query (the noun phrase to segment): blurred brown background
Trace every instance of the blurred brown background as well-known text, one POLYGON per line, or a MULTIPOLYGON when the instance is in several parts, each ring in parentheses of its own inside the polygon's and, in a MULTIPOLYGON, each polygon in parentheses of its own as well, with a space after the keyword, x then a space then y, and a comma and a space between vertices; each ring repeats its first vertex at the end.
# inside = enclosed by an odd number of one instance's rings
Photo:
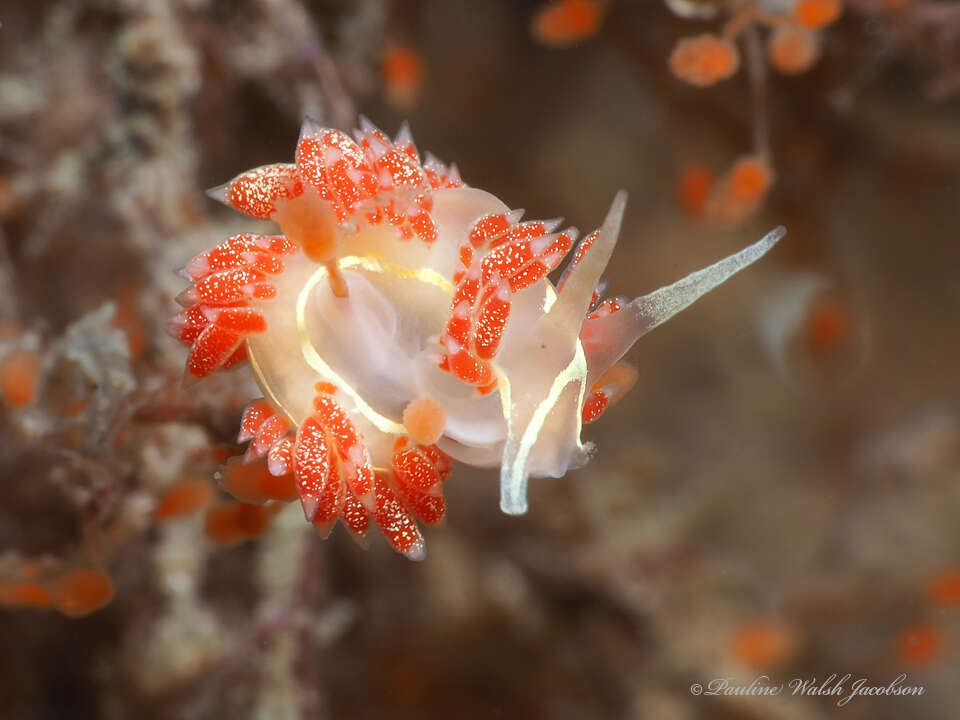
POLYGON ((7 1, 0 12, 0 354, 26 350, 39 360, 38 391, 26 407, 0 409, 0 581, 15 582, 30 558, 59 569, 96 561, 110 574, 117 594, 107 607, 80 619, 34 608, 0 608, 0 716, 14 718, 744 718, 952 718, 960 701, 960 333, 960 242, 960 105, 949 93, 960 23, 938 3, 854 3, 823 35, 823 58, 797 78, 769 74, 767 113, 776 180, 763 207, 737 228, 690 216, 676 196, 679 177, 691 162, 723 170, 749 149, 757 115, 745 71, 714 88, 696 89, 671 76, 666 61, 676 40, 719 25, 677 18, 659 1, 611 0, 597 34, 565 51, 542 46, 529 31, 540 2, 441 0, 222 0, 7 1), (419 147, 457 164, 465 180, 538 217, 562 216, 585 231, 598 225, 617 188, 631 194, 625 226, 609 275, 612 294, 640 295, 737 250, 782 223, 790 233, 768 257, 639 343, 627 357, 641 370, 635 391, 584 432, 600 446, 594 463, 560 480, 534 481, 526 517, 500 514, 496 474, 459 467, 447 486, 448 522, 426 532, 429 555, 422 565, 405 562, 377 538, 363 551, 340 528, 325 542, 313 537, 294 506, 258 541, 219 549, 203 537, 200 517, 159 524, 149 514, 165 489, 188 473, 213 474, 217 450, 232 450, 240 410, 257 392, 247 369, 180 390, 184 350, 163 332, 183 283, 172 271, 230 233, 257 226, 204 198, 202 191, 258 164, 290 160, 304 113, 346 130, 362 112, 391 134, 407 118, 419 147), (832 697, 693 697, 688 687, 717 678, 790 680, 850 673, 884 686, 904 671, 923 696, 856 698, 840 709, 832 697), (408 108, 398 108, 381 61, 396 46, 412 48, 422 64, 421 88, 408 108), (807 299, 789 290, 806 277, 823 289, 807 299))

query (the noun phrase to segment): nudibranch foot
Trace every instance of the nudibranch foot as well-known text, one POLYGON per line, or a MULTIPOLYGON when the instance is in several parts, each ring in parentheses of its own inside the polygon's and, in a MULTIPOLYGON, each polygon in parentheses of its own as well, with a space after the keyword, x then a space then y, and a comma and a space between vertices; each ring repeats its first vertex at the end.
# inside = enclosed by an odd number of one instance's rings
POLYGON ((264 396, 243 411, 239 442, 250 442, 243 459, 233 459, 221 473, 225 488, 247 502, 300 500, 307 521, 325 536, 339 520, 361 543, 375 526, 395 550, 414 560, 426 555, 421 527, 442 523, 446 509, 442 489, 455 461, 501 469, 501 509, 511 514, 526 512, 528 477, 558 477, 590 460, 594 444, 581 441, 581 429, 615 403, 636 383, 637 371, 619 360, 635 340, 765 253, 783 233, 776 230, 759 243, 673 285, 632 301, 621 297, 604 298, 603 272, 613 252, 624 214, 627 194, 618 192, 601 227, 578 241, 575 228, 559 230, 560 220, 527 220, 490 193, 464 185, 455 167, 430 156, 423 163, 406 124, 392 141, 364 118, 352 136, 305 121, 292 163, 268 165, 243 173, 210 194, 238 211, 279 224, 281 235, 237 235, 189 261, 182 272, 194 283, 176 299, 186 307, 171 323, 171 332, 191 348, 184 377, 194 380, 248 360, 264 396), (556 287, 547 277, 572 251, 572 256, 556 287))

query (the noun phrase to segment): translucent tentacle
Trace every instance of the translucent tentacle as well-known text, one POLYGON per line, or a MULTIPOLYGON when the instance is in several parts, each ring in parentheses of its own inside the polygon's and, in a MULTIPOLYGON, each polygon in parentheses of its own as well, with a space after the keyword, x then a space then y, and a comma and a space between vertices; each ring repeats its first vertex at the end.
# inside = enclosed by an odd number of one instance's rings
POLYGON ((580 335, 588 360, 591 378, 597 376, 616 362, 643 335, 669 319, 767 253, 787 233, 783 227, 778 227, 754 244, 704 269, 697 271, 674 283, 631 301, 617 313, 586 320, 580 335))

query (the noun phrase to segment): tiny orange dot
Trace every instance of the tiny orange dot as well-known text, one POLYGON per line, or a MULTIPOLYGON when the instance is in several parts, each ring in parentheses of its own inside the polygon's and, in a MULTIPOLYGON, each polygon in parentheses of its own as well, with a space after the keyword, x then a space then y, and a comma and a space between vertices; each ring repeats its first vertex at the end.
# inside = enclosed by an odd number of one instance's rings
POLYGON ((337 390, 337 386, 335 384, 328 382, 323 381, 315 383, 315 391, 321 394, 334 395, 337 390))
POLYGON ((81 568, 72 571, 63 576, 57 583, 54 594, 59 612, 69 616, 82 616, 93 612, 109 603, 114 594, 114 586, 110 578, 101 570, 89 568, 81 568))
POLYGON ((429 445, 433 444, 442 436, 446 420, 446 414, 443 406, 428 397, 421 397, 410 402, 404 410, 402 420, 412 438, 420 444, 429 445))

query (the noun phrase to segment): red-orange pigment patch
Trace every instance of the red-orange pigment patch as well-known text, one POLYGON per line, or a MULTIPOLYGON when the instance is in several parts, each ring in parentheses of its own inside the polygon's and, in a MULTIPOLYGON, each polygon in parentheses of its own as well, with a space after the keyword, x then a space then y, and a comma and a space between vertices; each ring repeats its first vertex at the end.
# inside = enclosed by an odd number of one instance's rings
POLYGON ((669 58, 669 66, 673 74, 680 79, 699 87, 709 86, 732 76, 739 67, 739 54, 736 47, 729 41, 709 33, 683 38, 676 45, 669 58))
POLYGON ((701 164, 693 164, 684 169, 679 178, 677 189, 678 198, 681 206, 688 215, 694 217, 700 217, 705 213, 708 197, 715 181, 715 176, 712 170, 701 164))
POLYGON ((556 0, 540 6, 531 23, 531 32, 536 40, 547 47, 560 48, 572 46, 596 34, 601 24, 603 13, 603 4, 595 0, 556 0))
POLYGON ((730 644, 730 652, 739 662, 757 669, 769 668, 783 663, 793 656, 798 646, 798 641, 795 631, 787 623, 776 621, 759 621, 743 625, 736 629, 730 644))
POLYGON ((52 593, 58 610, 65 615, 75 617, 87 615, 107 605, 114 596, 114 586, 109 576, 99 569, 87 568, 82 568, 71 571, 59 579, 56 583, 52 593))
POLYGON ((604 391, 596 390, 588 394, 581 412, 581 421, 585 424, 593 422, 601 416, 606 409, 609 403, 609 399, 604 391))
POLYGON ((154 512, 155 520, 162 521, 191 514, 205 507, 213 500, 215 493, 209 481, 205 478, 196 477, 184 479, 177 483, 166 492, 154 512))
POLYGON ((403 109, 407 109, 413 106, 419 97, 422 85, 423 75, 423 63, 418 53, 410 47, 394 46, 385 51, 381 65, 381 69, 387 101, 396 107, 403 109))
POLYGON ((848 310, 842 303, 835 299, 826 298, 817 302, 808 314, 806 325, 806 341, 812 351, 821 353, 835 351, 842 347, 850 337, 852 326, 852 319, 848 310))
POLYGON ((790 75, 802 73, 808 70, 820 58, 821 44, 816 34, 804 28, 790 25, 778 26, 769 36, 767 47, 767 56, 772 66, 782 73, 790 75))
POLYGON ((927 597, 935 604, 942 607, 960 608, 960 567, 944 571, 934 576, 927 585, 927 597))
POLYGON ((904 630, 897 643, 897 656, 900 661, 913 665, 928 665, 938 660, 944 651, 945 645, 943 634, 931 626, 922 624, 910 627, 904 630))
POLYGON ((819 29, 835 22, 840 16, 843 10, 843 3, 839 0, 799 0, 794 7, 794 20, 807 29, 819 29))
POLYGON ((215 542, 222 545, 232 545, 250 539, 258 538, 266 532, 272 512, 267 506, 249 504, 241 502, 228 502, 211 507, 207 512, 205 519, 205 532, 208 537, 215 542))

